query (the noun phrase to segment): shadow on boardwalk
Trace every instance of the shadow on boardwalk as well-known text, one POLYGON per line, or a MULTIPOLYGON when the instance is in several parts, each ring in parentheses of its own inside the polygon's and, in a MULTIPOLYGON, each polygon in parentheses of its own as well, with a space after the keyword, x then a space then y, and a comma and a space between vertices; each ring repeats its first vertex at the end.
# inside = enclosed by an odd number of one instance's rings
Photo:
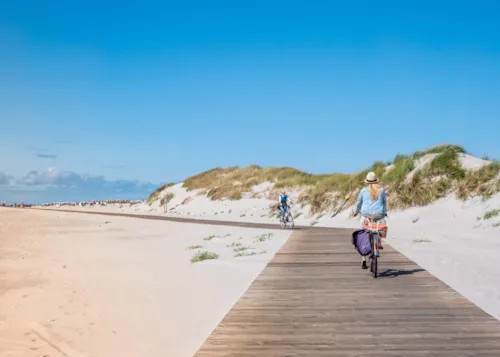
POLYGON ((392 278, 394 278, 400 276, 412 275, 418 273, 423 272, 426 270, 419 268, 418 269, 406 270, 402 270, 388 269, 379 274, 379 277, 392 278))

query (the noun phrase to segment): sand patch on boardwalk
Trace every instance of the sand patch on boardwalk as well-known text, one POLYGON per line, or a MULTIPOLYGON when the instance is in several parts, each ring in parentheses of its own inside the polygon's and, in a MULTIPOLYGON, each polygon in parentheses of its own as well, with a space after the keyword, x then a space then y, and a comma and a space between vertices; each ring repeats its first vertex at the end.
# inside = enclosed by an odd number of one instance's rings
POLYGON ((0 209, 0 216, 0 324, 0 356, 107 356, 192 356, 207 337, 289 236, 290 232, 141 220, 115 217, 93 216, 58 212, 0 209), (192 264, 190 260, 196 253, 204 251, 215 253, 220 258, 192 264))

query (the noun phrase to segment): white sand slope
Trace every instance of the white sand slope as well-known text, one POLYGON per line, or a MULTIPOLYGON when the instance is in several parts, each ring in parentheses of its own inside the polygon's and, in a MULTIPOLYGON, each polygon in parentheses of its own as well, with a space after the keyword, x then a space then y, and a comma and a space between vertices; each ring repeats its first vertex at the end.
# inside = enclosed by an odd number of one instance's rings
POLYGON ((489 219, 483 218, 487 212, 500 208, 500 194, 483 203, 480 199, 464 203, 453 198, 447 198, 427 207, 415 208, 392 215, 390 220, 391 230, 389 242, 394 247, 437 277, 455 289, 467 298, 493 316, 500 320, 500 266, 497 259, 500 254, 500 215, 489 219))
POLYGON ((0 357, 13 356, 17 357, 46 356, 57 357, 68 356, 83 357, 192 356, 207 337, 289 236, 289 231, 276 231, 140 220, 114 217, 9 209, 0 209, 0 275, 2 283, 0 287, 0 357), (219 254, 219 259, 191 264, 190 259, 196 252, 205 250, 219 254), (239 252, 253 255, 235 257, 239 252), (200 244, 202 248, 188 249, 200 244))

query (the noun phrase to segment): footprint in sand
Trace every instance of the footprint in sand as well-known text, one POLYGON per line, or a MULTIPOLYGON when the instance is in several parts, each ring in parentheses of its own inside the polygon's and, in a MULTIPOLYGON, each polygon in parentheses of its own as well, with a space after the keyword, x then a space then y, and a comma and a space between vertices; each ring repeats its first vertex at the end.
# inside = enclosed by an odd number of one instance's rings
POLYGON ((30 326, 23 324, 19 324, 13 325, 9 323, 0 322, 0 356, 5 357, 31 357, 35 354, 37 356, 52 357, 89 357, 78 351, 77 351, 52 333, 46 328, 39 324, 34 323, 30 326))

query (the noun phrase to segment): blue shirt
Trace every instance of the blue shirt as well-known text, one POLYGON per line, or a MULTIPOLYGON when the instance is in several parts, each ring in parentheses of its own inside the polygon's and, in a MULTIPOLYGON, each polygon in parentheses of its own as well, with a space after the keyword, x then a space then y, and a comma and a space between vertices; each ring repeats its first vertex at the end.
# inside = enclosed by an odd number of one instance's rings
POLYGON ((360 191, 357 202, 355 208, 355 214, 360 212, 363 216, 367 215, 371 215, 386 214, 387 210, 386 203, 386 192, 382 187, 378 198, 371 201, 369 188, 365 187, 360 191))

